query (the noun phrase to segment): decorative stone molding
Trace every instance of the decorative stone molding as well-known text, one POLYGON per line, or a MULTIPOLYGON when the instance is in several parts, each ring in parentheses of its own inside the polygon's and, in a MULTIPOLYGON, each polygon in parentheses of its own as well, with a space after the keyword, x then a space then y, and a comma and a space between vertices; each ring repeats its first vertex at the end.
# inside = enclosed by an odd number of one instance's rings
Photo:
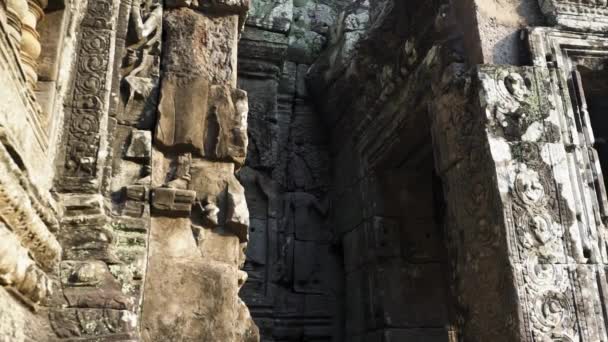
POLYGON ((57 240, 48 228, 56 229, 57 222, 53 214, 43 202, 36 198, 35 192, 26 189, 32 187, 14 162, 10 158, 8 152, 3 145, 0 149, 0 216, 9 229, 19 238, 22 245, 27 248, 34 259, 44 270, 51 271, 58 265, 61 254, 61 248, 57 240))
POLYGON ((170 216, 189 216, 196 197, 196 192, 189 190, 185 190, 166 188, 158 188, 153 190, 151 200, 153 209, 158 213, 170 216))
POLYGON ((22 19, 27 15, 28 11, 28 5, 27 0, 7 0, 6 5, 8 25, 8 33, 15 47, 19 47, 21 43, 22 19))
POLYGON ((109 108, 111 81, 111 69, 114 61, 113 54, 115 46, 114 35, 116 1, 110 0, 98 0, 88 4, 80 32, 77 60, 77 67, 75 72, 71 102, 71 115, 66 118, 65 145, 65 160, 58 184, 62 191, 83 191, 94 192, 99 190, 101 186, 102 171, 107 143, 103 136, 103 131, 107 129, 107 117, 109 108))
MULTIPOLYGON (((19 89, 23 88, 27 81, 27 76, 24 69, 19 50, 21 42, 21 27, 22 25, 21 12, 23 5, 27 9, 27 1, 13 0, 7 3, 7 9, 8 23, 0 22, 0 56, 0 67, 4 72, 4 80, 6 88, 19 89), (9 8, 9 3, 16 7, 9 8)), ((10 102, 19 102, 20 110, 28 113, 22 117, 11 118, 12 123, 3 123, 4 126, 19 126, 24 128, 26 124, 28 128, 32 133, 33 139, 27 143, 36 142, 41 148, 36 147, 32 148, 30 153, 37 153, 39 150, 46 151, 48 147, 48 132, 43 129, 42 120, 42 110, 35 98, 34 93, 31 88, 24 91, 20 91, 7 100, 10 102)))
POLYGON ((17 237, 13 234, 2 224, 0 224, 0 285, 9 286, 17 292, 27 302, 25 304, 38 303, 48 295, 52 293, 52 288, 50 279, 36 264, 28 255, 28 250, 23 247, 17 237))
POLYGON ((542 11, 547 17, 551 23, 571 29, 583 31, 605 31, 608 27, 608 3, 604 0, 538 0, 542 11))
POLYGON ((34 87, 38 79, 37 70, 37 60, 41 53, 41 49, 40 36, 37 31, 36 28, 38 24, 44 17, 44 9, 47 5, 46 0, 27 0, 28 8, 27 14, 22 19, 21 42, 20 46, 21 60, 26 76, 27 81, 30 86, 34 87))
POLYGON ((22 163, 18 158, 18 154, 8 152, 15 150, 4 130, 0 130, 0 217, 3 221, 0 225, 0 285, 8 286, 16 294, 29 306, 35 309, 34 305, 51 293, 51 285, 48 274, 57 270, 62 250, 53 232, 58 231, 57 212, 51 198, 45 197, 39 189, 31 183, 29 175, 18 166, 22 163))

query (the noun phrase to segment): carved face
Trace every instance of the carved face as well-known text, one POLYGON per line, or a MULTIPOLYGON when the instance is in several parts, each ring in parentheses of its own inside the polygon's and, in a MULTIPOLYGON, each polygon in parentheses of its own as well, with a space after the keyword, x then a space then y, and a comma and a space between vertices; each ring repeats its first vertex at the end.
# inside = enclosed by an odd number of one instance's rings
POLYGON ((529 94, 529 90, 527 86, 525 81, 521 75, 516 73, 510 73, 505 79, 505 85, 508 90, 515 99, 520 100, 524 100, 529 94))
POLYGON ((543 185, 541 181, 538 173, 532 170, 524 169, 517 176, 515 183, 515 189, 517 194, 524 203, 529 204, 538 204, 544 198, 545 192, 543 185))
POLYGON ((553 235, 551 231, 551 223, 548 218, 541 216, 535 216, 530 219, 529 226, 535 237, 540 243, 544 244, 552 240, 553 235))

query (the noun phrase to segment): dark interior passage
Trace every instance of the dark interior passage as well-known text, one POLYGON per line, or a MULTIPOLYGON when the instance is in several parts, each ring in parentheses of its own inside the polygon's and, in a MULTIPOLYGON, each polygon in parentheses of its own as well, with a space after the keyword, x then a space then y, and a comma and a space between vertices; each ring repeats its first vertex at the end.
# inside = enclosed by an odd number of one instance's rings
MULTIPOLYGON (((594 58, 585 60, 585 64, 579 65, 578 70, 581 76, 582 85, 593 133, 595 138, 595 142, 594 146, 598 154, 601 167, 602 170, 608 170, 608 74, 608 70, 604 69, 605 64, 605 60, 594 58)), ((604 174, 604 182, 606 182, 606 174, 604 174)))
MULTIPOLYGON (((366 183, 370 191, 363 191, 363 201, 371 204, 369 214, 362 223, 344 235, 343 244, 345 252, 346 290, 345 308, 346 312, 346 332, 348 341, 420 341, 439 342, 450 341, 450 302, 449 297, 447 259, 442 232, 444 211, 440 182, 434 174, 433 158, 430 149, 425 149, 416 156, 398 165, 383 165, 373 172, 366 183)), ((392 158, 393 162, 402 158, 392 158)))

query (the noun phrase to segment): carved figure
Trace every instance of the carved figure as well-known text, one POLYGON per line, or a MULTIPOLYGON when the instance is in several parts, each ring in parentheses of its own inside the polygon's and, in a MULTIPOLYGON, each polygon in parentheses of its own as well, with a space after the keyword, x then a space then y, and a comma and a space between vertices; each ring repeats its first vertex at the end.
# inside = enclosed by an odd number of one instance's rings
POLYGON ((517 194, 522 201, 527 204, 532 205, 540 203, 543 199, 545 195, 545 190, 541 181, 539 175, 536 171, 529 169, 523 164, 519 173, 516 178, 515 183, 515 190, 517 194))
POLYGON ((520 101, 526 100, 524 99, 530 95, 530 91, 527 87, 525 82, 523 78, 520 74, 516 73, 510 73, 505 79, 505 85, 511 95, 516 99, 520 101))
POLYGON ((128 85, 127 110, 131 110, 133 106, 132 102, 137 95, 144 100, 151 95, 152 91, 158 82, 158 67, 160 51, 160 44, 162 32, 161 28, 162 22, 162 6, 158 0, 153 0, 148 3, 142 8, 142 2, 145 0, 137 0, 132 3, 130 26, 130 31, 135 35, 137 42, 129 47, 127 51, 126 64, 126 69, 130 70, 124 78, 124 82, 128 85))

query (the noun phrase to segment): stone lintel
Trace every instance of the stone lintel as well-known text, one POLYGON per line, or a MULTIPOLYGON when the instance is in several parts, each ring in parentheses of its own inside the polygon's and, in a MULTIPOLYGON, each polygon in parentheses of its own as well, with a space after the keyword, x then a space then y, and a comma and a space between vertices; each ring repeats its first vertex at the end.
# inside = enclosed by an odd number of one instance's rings
POLYGON ((539 4, 542 12, 552 24, 568 29, 580 31, 605 32, 608 28, 608 6, 605 1, 601 1, 587 0, 583 1, 565 0, 539 0, 539 4))

